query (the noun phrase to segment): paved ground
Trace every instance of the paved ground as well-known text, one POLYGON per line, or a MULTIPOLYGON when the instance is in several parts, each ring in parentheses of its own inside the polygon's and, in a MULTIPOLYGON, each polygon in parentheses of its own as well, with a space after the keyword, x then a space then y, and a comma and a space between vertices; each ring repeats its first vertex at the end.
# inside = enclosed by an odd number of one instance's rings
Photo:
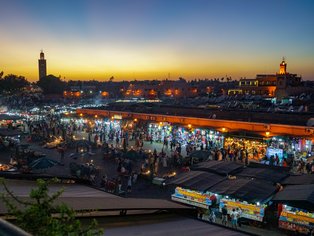
MULTIPOLYGON (((73 162, 79 164, 84 164, 89 163, 92 161, 96 167, 100 170, 100 177, 106 174, 109 179, 117 178, 118 174, 117 170, 118 164, 116 160, 112 159, 104 159, 102 148, 94 148, 91 150, 92 156, 87 153, 83 155, 76 155, 72 157, 76 150, 73 148, 65 151, 64 165, 57 165, 47 169, 34 170, 31 172, 38 174, 47 174, 57 176, 71 176, 69 164, 73 162)), ((132 186, 132 192, 127 195, 131 197, 160 198, 165 198, 169 199, 170 195, 168 191, 160 191, 160 187, 152 185, 148 178, 144 179, 139 178, 137 183, 132 186)), ((35 151, 46 154, 46 157, 60 162, 60 153, 55 149, 48 149, 41 146, 37 143, 28 143, 31 144, 29 148, 35 151)), ((153 151, 155 148, 159 153, 162 149, 162 144, 156 143, 144 142, 144 149, 153 151)), ((8 164, 10 160, 10 151, 0 152, 0 159, 1 163, 8 164)), ((132 161, 133 172, 134 171, 140 172, 140 167, 144 160, 140 159, 132 161)), ((162 176, 166 173, 169 173, 173 171, 177 171, 176 169, 159 167, 159 175, 162 176)), ((127 181, 127 177, 122 178, 122 190, 126 190, 127 181)), ((129 144, 129 148, 134 147, 136 142, 130 140, 129 144)), ((82 137, 86 138, 88 134, 76 134, 76 137, 82 137)), ((170 156, 171 154, 170 147, 168 150, 163 150, 170 156)), ((186 156, 185 150, 182 149, 182 154, 186 156)), ((24 139, 22 142, 26 142, 24 139)))

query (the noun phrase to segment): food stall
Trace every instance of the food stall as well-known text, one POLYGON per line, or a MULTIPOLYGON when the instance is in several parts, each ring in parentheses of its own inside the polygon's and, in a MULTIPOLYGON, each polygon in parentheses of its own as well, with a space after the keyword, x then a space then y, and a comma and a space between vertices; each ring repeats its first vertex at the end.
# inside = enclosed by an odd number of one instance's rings
POLYGON ((313 143, 311 139, 302 138, 294 137, 281 137, 277 136, 279 137, 271 137, 273 138, 267 140, 266 142, 267 142, 268 149, 279 150, 281 150, 278 152, 282 153, 282 158, 287 158, 292 157, 297 159, 302 158, 306 159, 313 154, 314 150, 314 148, 313 143))
POLYGON ((265 155, 266 153, 267 145, 263 140, 255 139, 251 139, 232 137, 227 137, 226 139, 225 137, 224 147, 225 149, 233 151, 240 150, 242 149, 247 151, 249 159, 253 159, 258 160, 262 159, 265 155))
POLYGON ((298 176, 297 180, 295 177, 288 179, 282 191, 280 191, 273 197, 272 201, 278 205, 278 211, 279 219, 278 224, 279 228, 304 234, 308 234, 314 230, 314 184, 303 184, 307 182, 312 182, 309 174, 305 180, 304 176, 298 176))
POLYGON ((283 205, 278 224, 279 228, 280 228, 304 234, 309 234, 313 229, 314 231, 314 211, 310 212, 306 210, 301 209, 292 207, 287 205, 283 205))
POLYGON ((174 201, 179 202, 197 207, 207 209, 212 205, 212 201, 217 197, 213 194, 208 193, 204 193, 197 191, 191 190, 180 187, 176 187, 175 192, 176 193, 172 194, 171 199, 174 201))
POLYGON ((166 122, 162 122, 158 123, 150 123, 147 129, 148 133, 153 141, 159 142, 163 142, 166 137, 170 141, 174 141, 174 140, 184 146, 188 144, 191 144, 199 147, 203 145, 204 149, 208 145, 220 148, 223 146, 224 136, 217 131, 205 129, 180 126, 171 124, 166 122))
POLYGON ((240 209, 242 213, 240 217, 256 221, 263 222, 265 209, 268 206, 264 204, 260 204, 258 201, 256 204, 252 204, 245 201, 242 201, 225 197, 220 200, 220 205, 219 203, 220 212, 225 205, 229 214, 231 214, 232 210, 238 208, 240 209))

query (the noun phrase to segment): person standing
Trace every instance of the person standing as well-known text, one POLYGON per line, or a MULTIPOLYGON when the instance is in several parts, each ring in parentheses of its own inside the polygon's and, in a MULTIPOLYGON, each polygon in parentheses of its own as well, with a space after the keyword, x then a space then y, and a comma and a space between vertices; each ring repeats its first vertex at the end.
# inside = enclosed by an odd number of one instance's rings
POLYGON ((164 168, 167 168, 167 157, 165 154, 162 158, 162 163, 164 168))
POLYGON ((222 211, 222 224, 226 226, 228 221, 228 212, 226 206, 223 206, 222 211))
POLYGON ((238 216, 238 221, 237 222, 239 227, 241 227, 241 221, 240 221, 242 216, 242 212, 241 208, 236 208, 236 209, 238 216))
POLYGON ((134 172, 132 177, 132 181, 134 185, 137 181, 138 176, 137 172, 134 172))
POLYGON ((61 165, 64 165, 64 163, 65 149, 63 147, 59 147, 58 149, 60 153, 60 161, 61 165))
POLYGON ((237 229, 238 213, 235 209, 233 209, 230 215, 232 223, 232 228, 233 228, 237 229))
POLYGON ((127 192, 130 193, 131 193, 132 183, 132 176, 130 175, 128 179, 127 186, 127 192))
POLYGON ((216 221, 216 215, 214 209, 211 209, 209 217, 209 221, 213 223, 217 222, 216 221))

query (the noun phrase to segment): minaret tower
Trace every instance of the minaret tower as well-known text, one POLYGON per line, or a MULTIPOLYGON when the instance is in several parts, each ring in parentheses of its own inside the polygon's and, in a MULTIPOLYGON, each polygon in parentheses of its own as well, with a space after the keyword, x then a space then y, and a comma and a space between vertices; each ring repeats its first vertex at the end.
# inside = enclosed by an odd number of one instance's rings
POLYGON ((285 59, 283 56, 282 62, 280 64, 280 69, 279 74, 286 74, 287 72, 286 73, 287 62, 286 64, 285 59))
POLYGON ((39 80, 41 80, 44 76, 45 78, 47 74, 46 65, 46 59, 44 58, 44 54, 42 50, 41 49, 40 58, 38 61, 39 76, 39 80))

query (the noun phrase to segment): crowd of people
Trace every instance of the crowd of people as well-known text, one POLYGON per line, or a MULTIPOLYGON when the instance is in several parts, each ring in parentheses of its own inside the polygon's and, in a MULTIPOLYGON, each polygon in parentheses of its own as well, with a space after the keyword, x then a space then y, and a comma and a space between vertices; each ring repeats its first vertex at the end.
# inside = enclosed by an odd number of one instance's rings
MULTIPOLYGON (((143 173, 151 177, 158 176, 165 176, 173 170, 177 170, 188 171, 190 165, 195 163, 195 159, 186 158, 192 153, 199 150, 207 151, 209 154, 208 159, 220 161, 227 161, 240 162, 248 166, 250 159, 248 150, 243 146, 236 145, 229 142, 229 145, 220 145, 220 141, 216 136, 216 141, 204 138, 204 133, 198 131, 193 135, 184 134, 190 139, 186 142, 177 136, 184 131, 179 128, 173 128, 168 136, 163 136, 163 140, 153 140, 154 132, 158 132, 149 128, 149 124, 145 123, 140 124, 132 123, 128 121, 114 120, 109 119, 105 120, 74 118, 65 118, 58 115, 48 115, 41 119, 29 119, 24 123, 25 131, 28 131, 27 141, 45 144, 58 137, 61 141, 55 145, 60 155, 60 163, 64 163, 64 159, 67 157, 66 152, 74 147, 74 153, 81 155, 81 152, 92 155, 92 149, 102 150, 104 158, 113 159, 117 166, 117 176, 127 177, 131 177, 132 181, 125 181, 133 183, 133 176, 143 173), (135 152, 136 158, 129 157, 127 152, 135 152), (156 148, 153 151, 147 150, 155 146, 158 142, 159 152, 156 148), (86 143, 79 143, 80 140, 85 140, 86 143)), ((274 165, 288 167, 295 167, 295 170, 300 173, 314 173, 314 161, 306 162, 302 159, 292 162, 284 158, 280 161, 279 157, 276 155, 269 159, 270 165, 274 165)), ((113 181, 117 187, 117 181, 113 181)))

